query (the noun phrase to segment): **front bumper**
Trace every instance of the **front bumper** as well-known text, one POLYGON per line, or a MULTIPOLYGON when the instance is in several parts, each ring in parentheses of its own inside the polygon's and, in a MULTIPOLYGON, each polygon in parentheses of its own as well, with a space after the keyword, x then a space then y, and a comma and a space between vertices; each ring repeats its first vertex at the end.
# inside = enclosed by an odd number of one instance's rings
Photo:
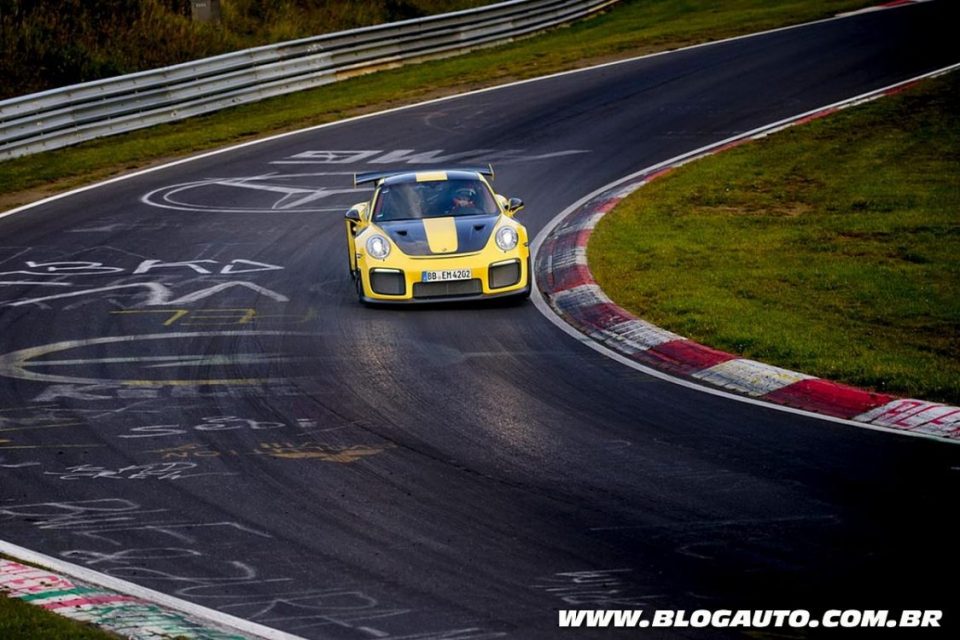
POLYGON ((362 261, 359 275, 363 283, 363 294, 361 298, 364 302, 387 303, 436 303, 506 297, 516 295, 528 295, 530 291, 530 268, 529 253, 502 254, 490 257, 485 251, 471 256, 456 256, 447 258, 407 259, 401 264, 379 263, 369 260, 362 261), (463 270, 468 268, 471 272, 471 279, 425 283, 422 279, 425 271, 463 270))
POLYGON ((387 299, 382 297, 361 296, 360 300, 365 303, 380 305, 445 304, 445 303, 468 302, 482 300, 504 299, 516 297, 525 297, 529 295, 531 290, 529 285, 518 290, 512 290, 507 292, 499 293, 459 296, 450 296, 430 298, 387 299))

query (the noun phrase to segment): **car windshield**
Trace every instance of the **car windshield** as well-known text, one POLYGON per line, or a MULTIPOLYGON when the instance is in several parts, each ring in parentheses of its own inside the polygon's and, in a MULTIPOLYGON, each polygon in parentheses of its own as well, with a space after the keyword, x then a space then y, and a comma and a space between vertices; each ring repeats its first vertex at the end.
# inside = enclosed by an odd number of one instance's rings
POLYGON ((452 179, 446 180, 415 182, 405 182, 382 186, 374 207, 373 220, 378 222, 387 221, 473 215, 495 215, 499 213, 498 207, 490 190, 480 179, 452 179))

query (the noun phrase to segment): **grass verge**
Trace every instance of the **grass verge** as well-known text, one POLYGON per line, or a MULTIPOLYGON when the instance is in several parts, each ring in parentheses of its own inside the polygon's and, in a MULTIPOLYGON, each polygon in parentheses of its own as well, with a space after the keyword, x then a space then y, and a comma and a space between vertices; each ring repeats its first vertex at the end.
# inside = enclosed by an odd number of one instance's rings
MULTIPOLYGON (((118 640, 120 636, 86 623, 72 620, 19 599, 8 596, 7 592, 0 589, 0 637, 4 640, 36 639, 53 640, 118 640)), ((0 554, 0 559, 21 562, 19 559, 0 554)))
POLYGON ((18 599, 9 597, 0 590, 0 638, 7 640, 118 640, 120 636, 102 630, 92 625, 69 619, 18 599))
POLYGON ((884 98, 687 165, 639 190, 601 221, 587 251, 594 276, 609 296, 641 317, 697 341, 773 364, 882 391, 960 404, 960 124, 960 74, 954 73, 893 97, 884 98))
POLYGON ((721 4, 707 0, 625 0, 607 14, 530 39, 473 54, 386 71, 189 120, 0 163, 0 211, 86 183, 176 157, 274 133, 333 121, 359 114, 505 82, 723 38, 825 17, 873 3, 869 0, 730 0, 721 4))

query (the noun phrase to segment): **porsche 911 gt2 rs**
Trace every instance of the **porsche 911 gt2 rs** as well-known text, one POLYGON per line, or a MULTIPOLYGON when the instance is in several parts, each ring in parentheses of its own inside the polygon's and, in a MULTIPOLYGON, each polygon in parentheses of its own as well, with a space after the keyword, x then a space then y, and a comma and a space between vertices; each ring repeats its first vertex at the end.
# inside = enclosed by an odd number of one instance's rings
POLYGON ((374 183, 376 188, 370 201, 353 205, 345 216, 349 268, 360 300, 366 303, 405 303, 465 300, 514 296, 527 297, 530 292, 530 256, 527 231, 513 216, 524 206, 519 198, 508 199, 494 192, 485 176, 493 176, 492 167, 420 171, 398 171, 359 173, 355 175, 355 185, 374 183))

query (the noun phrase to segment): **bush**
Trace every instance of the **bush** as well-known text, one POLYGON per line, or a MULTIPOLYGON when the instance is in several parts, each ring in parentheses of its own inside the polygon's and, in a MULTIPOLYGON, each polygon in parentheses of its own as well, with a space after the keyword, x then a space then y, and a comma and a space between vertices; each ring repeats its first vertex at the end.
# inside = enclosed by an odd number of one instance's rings
POLYGON ((221 0, 221 25, 203 24, 191 21, 191 0, 0 0, 0 78, 0 99, 91 80, 183 62, 234 50, 319 34, 488 4, 491 0, 354 0, 221 0))

